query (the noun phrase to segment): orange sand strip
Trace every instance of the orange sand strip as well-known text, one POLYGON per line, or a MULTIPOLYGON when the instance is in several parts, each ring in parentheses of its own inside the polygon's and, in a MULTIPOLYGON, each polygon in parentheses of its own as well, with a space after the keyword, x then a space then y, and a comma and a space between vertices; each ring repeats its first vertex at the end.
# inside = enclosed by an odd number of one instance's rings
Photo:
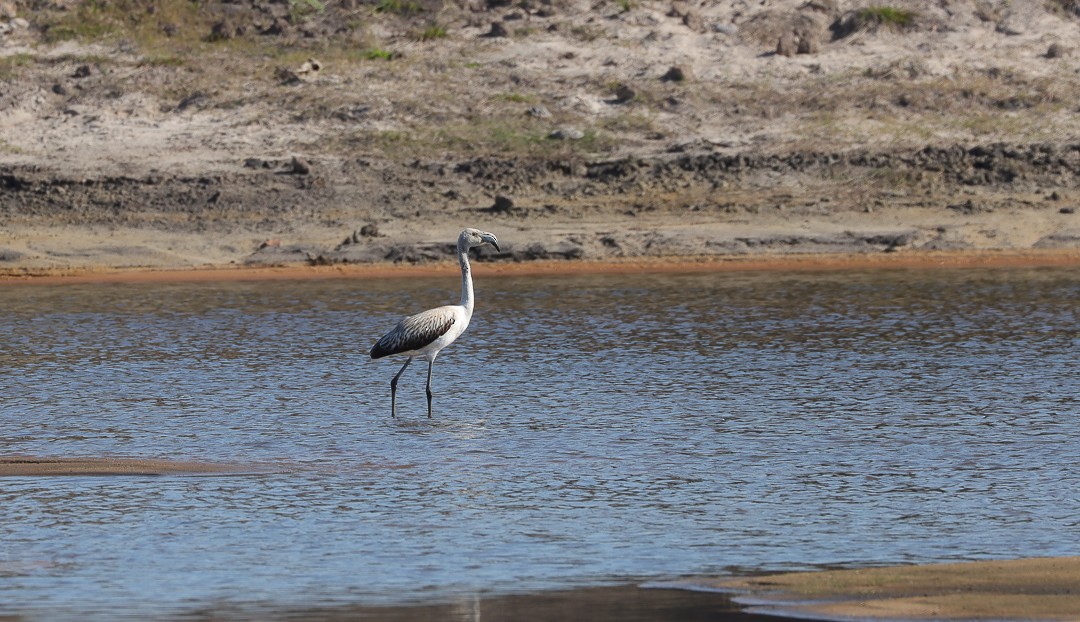
MULTIPOLYGON (((477 262, 474 271, 484 275, 532 276, 578 274, 609 274, 749 271, 829 271, 844 270, 983 267, 990 268, 1080 266, 1080 250, 1018 251, 986 251, 820 255, 792 255, 761 257, 641 258, 613 261, 563 260, 498 263, 477 262)), ((181 282, 304 280, 347 278, 380 279, 440 276, 455 273, 458 268, 454 262, 417 265, 387 264, 349 264, 330 266, 313 266, 299 265, 273 268, 215 267, 169 270, 145 269, 91 269, 27 272, 16 271, 0 272, 0 285, 19 284, 181 282)))

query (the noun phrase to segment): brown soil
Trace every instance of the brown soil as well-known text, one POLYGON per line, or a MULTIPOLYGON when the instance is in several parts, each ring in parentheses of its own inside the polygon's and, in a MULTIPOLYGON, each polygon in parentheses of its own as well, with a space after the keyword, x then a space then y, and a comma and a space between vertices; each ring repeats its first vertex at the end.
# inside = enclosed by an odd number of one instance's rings
POLYGON ((498 233, 505 250, 480 259, 504 262, 764 258, 805 254, 862 255, 1080 249, 1080 115, 1080 80, 1070 45, 1080 18, 1069 2, 893 2, 908 19, 890 23, 856 0, 581 4, 573 0, 532 2, 301 2, 175 3, 0 0, 0 271, 10 275, 109 270, 444 262, 461 227, 476 226, 498 233))

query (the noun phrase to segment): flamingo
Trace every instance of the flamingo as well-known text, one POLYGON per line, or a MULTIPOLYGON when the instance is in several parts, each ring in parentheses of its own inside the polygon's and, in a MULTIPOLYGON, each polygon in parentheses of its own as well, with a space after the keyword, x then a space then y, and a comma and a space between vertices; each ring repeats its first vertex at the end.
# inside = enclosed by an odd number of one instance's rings
POLYGON ((469 249, 488 244, 501 251, 495 234, 468 227, 460 233, 457 243, 457 254, 462 274, 462 292, 459 304, 442 306, 406 317, 372 346, 370 353, 372 360, 394 355, 406 355, 406 361, 390 382, 391 392, 391 415, 396 418, 396 391, 399 378, 415 357, 422 357, 428 361, 426 390, 428 410, 428 417, 432 418, 432 398, 431 381, 433 364, 439 352, 457 339, 468 328, 474 309, 474 292, 468 253, 469 249))

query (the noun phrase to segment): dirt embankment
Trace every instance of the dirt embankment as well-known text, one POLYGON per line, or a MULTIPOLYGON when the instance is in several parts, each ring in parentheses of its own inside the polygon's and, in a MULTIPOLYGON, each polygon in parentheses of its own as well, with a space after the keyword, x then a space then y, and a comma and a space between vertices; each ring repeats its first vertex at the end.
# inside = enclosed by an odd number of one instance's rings
POLYGON ((1071 42, 1080 18, 1068 2, 1029 8, 989 1, 954 7, 918 0, 885 5, 851 1, 736 3, 620 3, 598 8, 573 3, 247 3, 175 7, 125 0, 86 14, 78 2, 28 3, 4 1, 7 27, 0 40, 0 270, 10 273, 106 268, 413 262, 445 260, 460 227, 479 226, 499 233, 505 252, 483 258, 518 261, 768 256, 789 254, 1080 249, 1080 127, 1076 107, 1080 89, 1071 42))

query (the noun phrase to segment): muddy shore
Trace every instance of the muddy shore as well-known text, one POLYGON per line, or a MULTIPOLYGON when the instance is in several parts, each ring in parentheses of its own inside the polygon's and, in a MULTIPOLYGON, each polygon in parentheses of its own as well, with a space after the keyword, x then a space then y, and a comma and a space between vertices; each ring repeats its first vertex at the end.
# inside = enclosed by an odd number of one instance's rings
MULTIPOLYGON (((513 199, 491 192, 512 206, 498 210, 475 199, 471 205, 444 204, 401 217, 399 208, 356 210, 380 183, 325 164, 320 188, 307 187, 306 179, 268 172, 218 174, 206 178, 168 177, 66 179, 55 171, 29 173, 16 167, 1 175, 0 209, 6 234, 0 245, 0 272, 9 275, 116 269, 197 269, 231 267, 429 265, 449 259, 457 230, 466 225, 497 231, 504 246, 502 253, 482 252, 480 260, 511 263, 559 260, 573 262, 754 259, 846 254, 853 256, 1072 251, 1080 248, 1080 223, 1071 202, 1039 193, 1039 188, 1080 185, 1080 143, 1057 158, 1064 164, 1056 169, 1040 165, 1034 157, 1013 161, 1003 156, 986 164, 992 176, 996 167, 1011 166, 1027 169, 1027 182, 963 181, 926 194, 867 185, 838 189, 817 181, 821 176, 866 177, 881 171, 920 179, 931 164, 879 157, 890 164, 867 165, 825 156, 810 168, 791 168, 791 163, 757 160, 732 173, 726 158, 700 157, 680 162, 655 159, 610 163, 571 177, 551 170, 522 182, 513 199), (776 183, 746 180, 747 176, 777 174, 776 183), (554 185, 561 188, 556 197, 543 191, 554 185)), ((476 195, 483 182, 466 173, 449 174, 439 185, 447 193, 476 195)), ((389 187, 432 184, 431 180, 408 178, 399 169, 389 187)), ((503 162, 507 171, 531 171, 532 162, 503 162)), ((965 155, 961 169, 976 167, 965 155)), ((951 168, 936 174, 946 176, 958 172, 951 168)))

